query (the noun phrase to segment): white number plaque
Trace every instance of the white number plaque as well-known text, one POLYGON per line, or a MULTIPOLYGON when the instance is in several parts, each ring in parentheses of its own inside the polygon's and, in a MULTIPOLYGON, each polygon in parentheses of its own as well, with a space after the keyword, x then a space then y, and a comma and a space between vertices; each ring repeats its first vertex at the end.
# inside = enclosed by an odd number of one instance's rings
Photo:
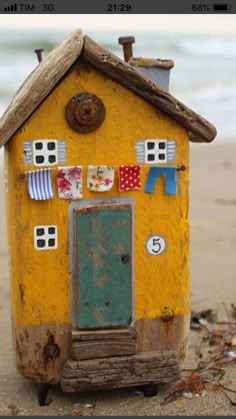
POLYGON ((149 236, 146 242, 146 247, 147 251, 150 255, 157 256, 161 255, 165 250, 167 245, 165 240, 164 237, 157 234, 154 235, 150 236, 149 236))

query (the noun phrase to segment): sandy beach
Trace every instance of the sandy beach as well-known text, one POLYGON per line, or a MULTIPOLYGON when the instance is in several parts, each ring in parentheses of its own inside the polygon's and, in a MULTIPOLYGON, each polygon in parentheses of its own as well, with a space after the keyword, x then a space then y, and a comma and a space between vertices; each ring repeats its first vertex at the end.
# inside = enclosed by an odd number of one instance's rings
MULTIPOLYGON (((216 142, 209 145, 191 145, 190 219, 191 229, 191 276, 192 306, 194 311, 209 308, 221 310, 224 304, 236 303, 234 292, 235 286, 236 256, 236 191, 234 183, 236 168, 236 144, 228 145, 221 145, 216 142)), ((1 372, 0 395, 0 415, 10 416, 15 415, 43 415, 47 416, 56 415, 99 415, 103 416, 114 415, 124 415, 131 416, 144 415, 148 416, 159 415, 215 416, 222 415, 235 416, 235 406, 231 406, 228 400, 219 392, 206 391, 203 395, 189 399, 181 398, 169 404, 161 405, 163 398, 170 388, 162 388, 156 397, 147 398, 131 389, 127 390, 107 391, 83 394, 63 394, 58 388, 51 390, 52 403, 45 407, 39 407, 37 401, 37 386, 21 377, 15 370, 12 352, 10 313, 10 298, 9 291, 7 246, 4 199, 4 181, 3 170, 0 168, 0 190, 1 194, 0 207, 1 218, 0 223, 0 332, 1 339, 0 352, 0 368, 1 372)), ((195 361, 194 347, 195 343, 198 338, 196 331, 191 331, 189 343, 188 365, 195 361)), ((227 369, 227 374, 232 381, 230 386, 236 389, 236 364, 227 369)))

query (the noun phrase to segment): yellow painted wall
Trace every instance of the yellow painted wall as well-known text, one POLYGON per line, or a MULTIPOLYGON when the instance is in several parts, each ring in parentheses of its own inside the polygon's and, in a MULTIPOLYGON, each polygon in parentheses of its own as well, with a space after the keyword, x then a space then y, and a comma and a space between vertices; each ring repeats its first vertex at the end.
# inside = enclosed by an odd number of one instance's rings
POLYGON ((188 137, 185 129, 136 95, 125 88, 89 67, 80 65, 70 73, 33 114, 6 146, 6 166, 8 170, 9 191, 7 197, 9 240, 12 261, 11 272, 12 307, 14 321, 19 325, 23 326, 47 323, 66 323, 71 321, 71 279, 69 245, 69 200, 57 199, 56 180, 57 171, 53 169, 54 199, 45 201, 34 201, 29 198, 27 190, 26 177, 21 175, 36 167, 24 165, 23 142, 28 140, 43 139, 67 140, 67 162, 64 166, 83 165, 83 199, 113 197, 135 197, 135 302, 136 319, 153 319, 160 316, 163 307, 167 306, 173 309, 176 316, 189 313, 190 309, 189 274, 189 236, 188 213, 189 153, 188 137), (175 139, 177 143, 177 165, 184 164, 188 170, 178 173, 178 193, 175 197, 166 195, 164 189, 164 179, 159 179, 156 185, 155 194, 146 194, 144 188, 150 165, 142 165, 141 175, 142 187, 141 191, 118 192, 118 171, 117 167, 115 185, 110 192, 104 193, 89 192, 86 188, 87 165, 106 165, 137 164, 135 146, 138 139, 156 139, 175 139), (100 128, 89 134, 80 134, 72 130, 67 123, 64 114, 65 106, 72 96, 85 91, 93 93, 103 100, 106 110, 106 118, 100 128), (41 251, 34 250, 33 233, 35 225, 58 225, 58 249, 41 251), (148 236, 155 233, 163 235, 168 243, 167 251, 158 257, 148 255, 145 249, 145 243, 148 236))

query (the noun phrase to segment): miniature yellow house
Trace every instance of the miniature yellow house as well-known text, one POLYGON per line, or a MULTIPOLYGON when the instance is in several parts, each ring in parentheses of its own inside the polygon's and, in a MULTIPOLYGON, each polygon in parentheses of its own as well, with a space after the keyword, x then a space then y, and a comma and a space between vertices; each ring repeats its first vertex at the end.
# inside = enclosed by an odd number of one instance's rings
POLYGON ((5 147, 6 193, 9 245, 13 338, 17 368, 26 377, 41 383, 55 384, 60 383, 64 391, 151 385, 168 382, 177 378, 186 353, 190 312, 188 191, 189 183, 189 141, 210 143, 216 135, 215 127, 180 102, 168 92, 168 77, 173 61, 136 59, 126 54, 131 45, 125 44, 126 62, 120 59, 77 30, 43 59, 19 90, 0 121, 0 145, 5 147), (157 80, 150 79, 155 72, 157 80))

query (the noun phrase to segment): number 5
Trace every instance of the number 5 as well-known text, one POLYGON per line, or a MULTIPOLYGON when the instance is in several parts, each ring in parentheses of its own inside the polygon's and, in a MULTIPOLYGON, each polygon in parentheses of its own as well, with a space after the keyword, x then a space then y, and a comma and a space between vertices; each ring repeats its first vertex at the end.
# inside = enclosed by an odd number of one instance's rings
POLYGON ((160 252, 161 248, 161 244, 159 242, 160 238, 155 239, 154 237, 153 239, 153 247, 152 249, 153 253, 158 254, 160 252), (156 250, 155 247, 155 246, 157 246, 156 250))

